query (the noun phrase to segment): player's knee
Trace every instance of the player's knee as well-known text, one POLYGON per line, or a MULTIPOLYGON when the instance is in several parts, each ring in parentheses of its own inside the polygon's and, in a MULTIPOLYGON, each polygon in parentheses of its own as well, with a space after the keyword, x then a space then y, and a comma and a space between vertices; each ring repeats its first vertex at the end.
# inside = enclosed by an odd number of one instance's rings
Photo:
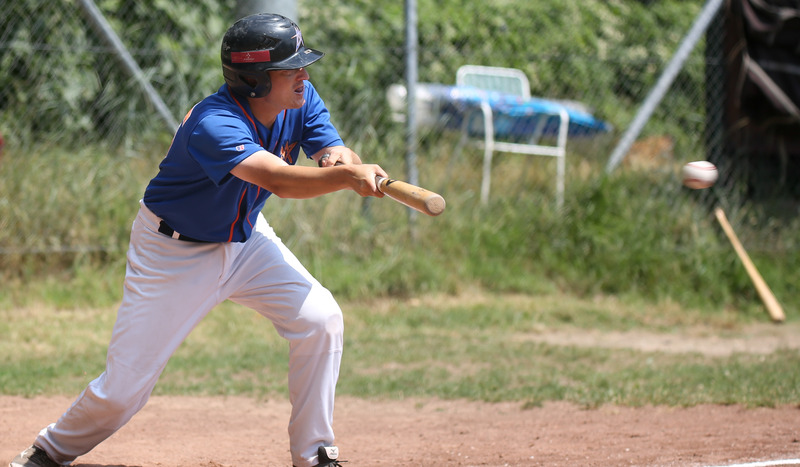
POLYGON ((318 306, 320 306, 318 323, 324 328, 324 332, 331 334, 341 334, 343 331, 343 314, 339 305, 327 289, 324 289, 324 297, 318 306))
POLYGON ((343 316, 341 308, 328 290, 321 287, 316 287, 303 307, 307 309, 302 313, 310 334, 320 335, 324 335, 333 340, 340 341, 343 334, 343 316))

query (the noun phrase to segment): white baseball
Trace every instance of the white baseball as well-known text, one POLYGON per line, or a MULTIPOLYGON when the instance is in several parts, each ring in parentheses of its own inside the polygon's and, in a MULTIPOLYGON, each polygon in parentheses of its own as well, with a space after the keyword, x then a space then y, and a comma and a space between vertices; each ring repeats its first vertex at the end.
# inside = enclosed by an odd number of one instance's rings
POLYGON ((718 171, 715 165, 707 161, 693 161, 684 165, 682 169, 682 176, 683 184, 688 187, 694 189, 702 189, 711 187, 718 180, 718 171))

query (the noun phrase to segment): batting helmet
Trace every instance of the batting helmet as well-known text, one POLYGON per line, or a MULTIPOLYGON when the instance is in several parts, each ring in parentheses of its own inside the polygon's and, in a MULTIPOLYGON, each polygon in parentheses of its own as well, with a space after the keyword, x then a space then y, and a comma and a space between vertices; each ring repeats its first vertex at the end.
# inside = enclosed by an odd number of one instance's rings
POLYGON ((272 87, 268 70, 295 69, 305 67, 323 57, 323 52, 305 47, 300 29, 294 22, 283 16, 276 14, 262 13, 244 17, 233 24, 224 35, 221 50, 221 58, 224 78, 226 82, 235 93, 244 97, 265 97, 272 87))

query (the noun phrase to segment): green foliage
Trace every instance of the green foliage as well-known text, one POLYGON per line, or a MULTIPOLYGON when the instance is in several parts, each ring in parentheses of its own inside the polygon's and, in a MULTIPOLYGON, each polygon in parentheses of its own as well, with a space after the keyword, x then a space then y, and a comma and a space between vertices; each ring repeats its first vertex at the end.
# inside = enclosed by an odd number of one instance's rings
MULTIPOLYGON (((637 1, 608 1, 592 0, 580 2, 534 1, 467 2, 423 0, 418 3, 418 73, 420 82, 454 84, 457 67, 466 64, 475 64, 519 68, 530 78, 533 95, 582 101, 594 109, 597 116, 620 128, 627 124, 643 97, 673 53, 701 6, 697 2, 676 0, 656 2, 646 7, 637 1)), ((307 44, 329 53, 310 72, 334 112, 343 111, 349 117, 338 123, 344 134, 360 141, 395 131, 388 120, 384 91, 389 84, 405 82, 404 43, 404 14, 401 4, 363 1, 319 2, 302 9, 300 21, 307 44)), ((704 76, 700 73, 682 73, 665 111, 656 116, 656 132, 664 121, 679 116, 680 124, 667 129, 679 138, 687 132, 693 135, 697 126, 695 92, 703 87, 704 76), (680 126, 689 121, 692 126, 680 126)))
MULTIPOLYGON (((469 63, 520 68, 530 77, 533 95, 579 100, 594 108, 597 115, 619 128, 624 125, 700 9, 696 1, 671 0, 643 6, 640 2, 588 0, 584 2, 538 1, 463 2, 426 0, 418 2, 419 81, 453 84, 457 67, 469 63)), ((0 21, 0 88, 4 98, 0 100, 3 131, 28 144, 54 134, 81 134, 80 138, 62 138, 61 143, 78 147, 90 139, 128 145, 172 134, 173 129, 165 128, 133 80, 124 72, 111 48, 101 39, 78 4, 68 3, 61 8, 48 8, 39 0, 17 1, 0 21)), ((308 1, 301 4, 299 19, 307 44, 327 52, 327 56, 309 71, 335 115, 348 115, 336 123, 348 141, 357 141, 370 153, 387 147, 386 136, 398 130, 391 122, 384 95, 387 85, 404 82, 404 11, 401 3, 360 1, 308 1)), ((196 102, 222 84, 219 62, 219 42, 235 14, 230 3, 207 0, 188 2, 102 0, 97 5, 177 119, 196 102)), ((702 73, 684 73, 664 116, 678 116, 679 124, 666 129, 678 137, 697 126, 691 95, 704 84, 702 73)))
MULTIPOLYGON (((141 138, 149 132, 154 139, 165 130, 132 78, 125 72, 112 48, 92 28, 92 22, 76 2, 58 2, 57 6, 38 0, 23 0, 9 5, 0 20, 0 93, 0 117, 6 134, 14 134, 17 145, 30 144, 53 135, 74 134, 81 138, 60 142, 67 147, 79 147, 87 138, 117 145, 127 138, 141 138)), ((218 68, 218 49, 209 49, 208 44, 218 41, 228 24, 222 5, 215 0, 184 2, 153 1, 141 2, 107 0, 96 3, 142 70, 179 116, 202 96, 216 89, 221 78, 218 68)))

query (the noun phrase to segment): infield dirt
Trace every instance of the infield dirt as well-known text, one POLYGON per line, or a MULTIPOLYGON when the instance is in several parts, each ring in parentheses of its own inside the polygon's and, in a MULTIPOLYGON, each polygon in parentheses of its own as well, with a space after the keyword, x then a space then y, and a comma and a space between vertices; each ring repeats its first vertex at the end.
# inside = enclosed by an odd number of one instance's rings
MULTIPOLYGON (((738 406, 704 405, 685 408, 604 406, 588 410, 565 402, 547 403, 540 407, 526 409, 519 403, 484 403, 459 400, 366 400, 338 397, 334 422, 340 449, 347 466, 712 466, 769 460, 800 458, 800 407, 746 408, 738 406)), ((290 406, 285 399, 258 400, 240 397, 174 397, 156 396, 123 429, 73 464, 82 467, 201 467, 290 466, 286 428, 290 406)), ((565 332, 540 336, 551 343, 608 347, 623 345, 645 351, 698 352, 721 356, 732 352, 769 353, 779 348, 800 348, 800 329, 795 322, 779 326, 757 326, 735 339, 723 339, 698 331, 680 336, 631 333, 621 335, 581 331, 580 336, 565 332)), ((41 428, 57 419, 73 400, 66 396, 26 398, 0 395, 0 466, 28 446, 41 428)))
MULTIPOLYGON (((607 406, 587 410, 565 403, 549 403, 539 408, 523 409, 516 403, 491 404, 461 401, 422 400, 380 401, 339 398, 336 410, 337 443, 348 466, 685 466, 722 465, 752 461, 800 457, 800 410, 796 407, 746 409, 735 406, 657 407, 631 408, 607 406)), ((258 401, 247 398, 154 397, 128 425, 87 455, 78 459, 74 465, 82 467, 163 466, 167 467, 290 466, 286 428, 289 406, 285 400, 258 401)), ((66 397, 26 398, 0 396, 2 447, 0 454, 6 462, 30 443, 38 430, 56 419, 72 400, 66 397)))

